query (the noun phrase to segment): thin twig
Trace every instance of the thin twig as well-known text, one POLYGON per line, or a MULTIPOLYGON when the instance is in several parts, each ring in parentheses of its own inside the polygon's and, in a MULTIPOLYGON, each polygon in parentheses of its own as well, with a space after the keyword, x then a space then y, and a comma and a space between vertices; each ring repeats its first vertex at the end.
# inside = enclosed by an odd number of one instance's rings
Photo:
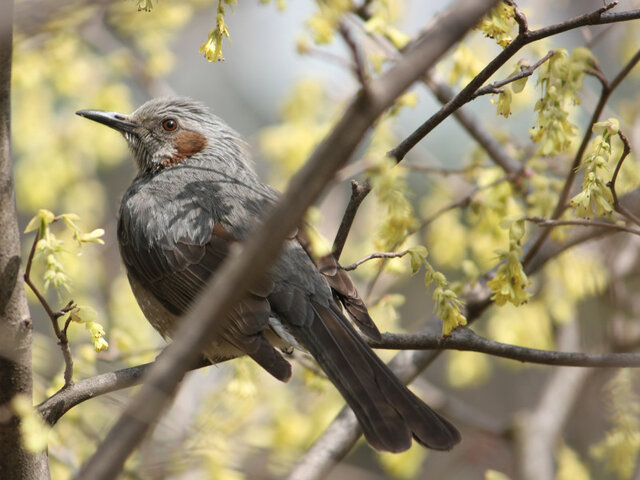
POLYGON ((629 154, 631 150, 630 144, 627 138, 622 131, 618 131, 618 135, 622 141, 624 146, 623 151, 618 161, 611 180, 607 184, 613 194, 613 209, 640 227, 640 218, 634 214, 620 203, 619 200, 616 189, 616 183, 618 175, 622 167, 623 162, 629 154))
POLYGON ((59 318, 75 306, 73 300, 59 312, 54 312, 45 298, 31 279, 30 275, 37 244, 40 239, 39 232, 35 237, 30 251, 25 269, 24 278, 25 284, 29 286, 32 291, 36 296, 46 312, 51 321, 56 336, 58 340, 58 344, 61 348, 65 364, 63 389, 71 385, 73 382, 72 378, 73 374, 73 360, 71 354, 66 331, 68 324, 65 324, 65 328, 61 330, 58 323, 59 318))
POLYGON ((622 231, 640 236, 640 230, 638 229, 612 223, 592 220, 557 220, 541 217, 527 217, 524 219, 543 227, 579 226, 588 227, 597 227, 606 228, 617 231, 622 231))
POLYGON ((368 81, 369 76, 367 72, 367 64, 361 48, 356 42, 351 31, 346 22, 341 21, 339 25, 339 30, 343 38, 351 53, 353 60, 353 69, 365 93, 368 93, 369 88, 368 81))
POLYGON ((529 66, 522 66, 520 72, 501 81, 497 81, 479 89, 471 96, 470 100, 472 100, 479 96, 487 94, 501 93, 501 88, 508 84, 532 75, 534 71, 551 58, 555 53, 553 50, 548 52, 545 56, 533 65, 529 66))
POLYGON ((342 267, 344 270, 349 271, 355 270, 356 268, 364 263, 373 259, 379 259, 383 258, 387 259, 396 258, 400 258, 404 256, 408 253, 408 249, 400 252, 377 252, 370 254, 354 263, 350 265, 342 267))
POLYGON ((490 164, 484 165, 477 165, 473 164, 468 166, 456 169, 449 169, 436 166, 413 163, 403 163, 403 167, 408 170, 435 174, 444 176, 446 177, 454 175, 464 175, 469 173, 476 169, 485 169, 494 168, 495 166, 490 164))
POLYGON ((352 191, 350 199, 335 237, 332 249, 332 252, 337 262, 339 260, 347 238, 356 215, 360 205, 369 193, 372 188, 368 180, 361 184, 354 180, 351 181, 352 191))

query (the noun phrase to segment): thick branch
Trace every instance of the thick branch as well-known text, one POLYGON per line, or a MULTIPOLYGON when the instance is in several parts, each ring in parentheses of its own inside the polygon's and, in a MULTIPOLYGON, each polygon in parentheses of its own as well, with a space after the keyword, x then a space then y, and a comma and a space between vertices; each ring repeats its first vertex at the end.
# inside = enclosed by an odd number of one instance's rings
POLYGON ((188 367, 219 332, 221 323, 214 320, 225 317, 236 302, 240 300, 248 288, 252 287, 275 258, 283 241, 298 225, 306 209, 316 199, 337 170, 348 160, 376 118, 427 69, 485 13, 495 1, 483 0, 474 2, 458 2, 440 21, 421 36, 407 51, 404 59, 378 78, 369 83, 368 92, 360 92, 332 131, 316 149, 307 163, 293 179, 282 200, 273 210, 266 221, 243 247, 234 249, 206 288, 181 324, 174 341, 151 369, 139 393, 135 396, 95 453, 83 467, 77 478, 98 480, 114 478, 121 470, 125 460, 139 443, 175 393, 178 385, 188 367))
POLYGON ((19 420, 9 405, 15 395, 23 395, 32 399, 32 362, 31 358, 32 322, 20 273, 21 267, 21 254, 12 169, 10 119, 11 78, 13 33, 12 25, 13 13, 13 0, 0 0, 0 276, 0 414, 0 477, 10 479, 39 480, 49 478, 48 465, 46 453, 33 455, 23 449, 20 441, 19 420))

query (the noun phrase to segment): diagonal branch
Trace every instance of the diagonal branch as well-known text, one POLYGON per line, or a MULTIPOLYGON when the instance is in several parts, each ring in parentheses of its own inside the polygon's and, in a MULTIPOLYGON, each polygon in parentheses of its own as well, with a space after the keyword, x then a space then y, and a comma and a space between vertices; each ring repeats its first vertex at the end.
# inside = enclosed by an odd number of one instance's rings
POLYGON ((354 180, 351 181, 352 191, 350 199, 335 237, 332 249, 332 253, 337 261, 340 257, 345 244, 352 225, 360 205, 369 193, 372 187, 368 181, 361 184, 354 180))

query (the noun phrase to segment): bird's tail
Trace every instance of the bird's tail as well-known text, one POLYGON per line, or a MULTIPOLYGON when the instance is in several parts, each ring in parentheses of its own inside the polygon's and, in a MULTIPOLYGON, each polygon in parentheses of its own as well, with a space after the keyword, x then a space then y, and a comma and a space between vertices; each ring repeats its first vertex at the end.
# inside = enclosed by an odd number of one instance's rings
POLYGON ((460 441, 460 434, 452 424, 434 411, 415 395, 409 391, 361 338, 336 306, 324 306, 312 301, 315 317, 311 324, 296 328, 295 335, 313 356, 340 392, 358 419, 368 443, 377 450, 399 452, 406 450, 410 447, 412 437, 428 448, 439 450, 449 450, 460 441))

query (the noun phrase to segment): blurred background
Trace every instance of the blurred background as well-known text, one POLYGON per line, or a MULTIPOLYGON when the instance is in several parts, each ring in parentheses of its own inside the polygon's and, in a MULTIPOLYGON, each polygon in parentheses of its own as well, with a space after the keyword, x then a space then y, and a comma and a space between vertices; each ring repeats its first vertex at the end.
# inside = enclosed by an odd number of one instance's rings
MULTIPOLYGON (((231 36, 222 43, 224 61, 209 63, 199 51, 216 23, 217 1, 197 0, 120 1, 24 0, 16 2, 12 124, 17 202, 23 228, 39 209, 79 214, 82 229, 105 228, 104 245, 75 246, 64 227, 51 227, 65 244, 58 257, 72 283, 71 290, 48 288, 51 305, 61 307, 70 299, 96 309, 110 347, 97 354, 85 329, 75 324, 69 329, 77 379, 153 360, 165 344, 142 317, 132 296, 118 255, 115 228, 119 200, 136 173, 120 134, 73 115, 77 109, 102 109, 129 113, 149 98, 168 95, 188 96, 201 101, 246 138, 262 178, 282 190, 358 89, 349 49, 339 34, 324 43, 313 21, 327 2, 243 0, 226 8, 225 21, 231 36)), ((518 456, 515 425, 548 408, 568 408, 556 446, 559 479, 630 478, 640 443, 638 424, 625 417, 617 432, 615 419, 635 400, 636 373, 585 369, 568 398, 547 399, 553 367, 534 367, 463 352, 446 352, 422 374, 412 388, 461 428, 464 442, 451 453, 428 452, 417 446, 402 455, 378 455, 362 442, 328 478, 438 478, 477 479, 491 468, 516 478, 518 456), (612 444, 608 434, 622 431, 628 440, 612 444)), ((290 469, 341 409, 342 401, 331 385, 299 361, 293 381, 283 386, 245 359, 190 373, 172 407, 128 464, 123 479, 280 478, 290 469)), ((473 198, 471 214, 455 210, 399 242, 385 231, 385 221, 416 226, 444 206, 503 176, 453 118, 449 118, 411 151, 403 167, 389 172, 402 211, 390 212, 389 200, 374 193, 363 204, 341 260, 347 265, 373 252, 425 244, 431 262, 462 292, 498 263, 495 250, 508 248, 507 231, 498 227, 500 216, 517 213, 513 206, 500 210, 516 192, 505 182, 473 198)), ((534 298, 526 306, 491 308, 473 328, 496 340, 544 349, 610 350, 616 335, 637 335, 634 319, 640 305, 633 290, 637 283, 637 241, 627 237, 565 253, 533 279, 534 298)), ((331 243, 349 197, 351 178, 363 179, 383 163, 384 154, 436 111, 440 105, 425 85, 418 84, 378 124, 349 167, 340 173, 309 218, 331 243)), ((415 331, 434 321, 432 294, 421 273, 412 277, 408 259, 366 263, 352 274, 382 331, 415 331)), ((132 393, 122 390, 87 402, 68 412, 52 431, 49 448, 53 478, 69 478, 94 450, 132 393)), ((552 49, 589 45, 609 79, 640 46, 638 21, 574 30, 531 45, 517 54, 491 81, 508 77, 521 57, 534 63, 552 49)), ((513 102, 509 119, 496 115, 495 95, 479 97, 467 108, 514 158, 542 162, 529 138, 539 91, 535 74, 513 102)), ((476 30, 436 66, 436 75, 458 91, 502 48, 476 30)), ((31 302, 36 326, 34 352, 37 403, 62 386, 62 357, 49 323, 37 303, 31 302)), ((551 204, 599 95, 599 82, 588 77, 569 118, 578 128, 570 149, 539 169, 539 178, 552 178, 536 192, 551 204)), ((448 6, 450 1, 375 0, 398 36, 412 37, 448 6)), ((601 0, 519 1, 533 29, 601 8, 601 0)), ((633 73, 615 93, 603 117, 618 117, 634 147, 640 147, 638 72, 633 73)), ((383 71, 390 61, 361 18, 351 14, 346 23, 366 53, 371 72, 383 71)), ((640 186, 635 157, 627 161, 625 190, 640 186)), ((640 7, 640 1, 620 0, 616 12, 640 7)), ((41 280, 47 266, 43 258, 36 263, 34 277, 41 280)), ((24 236, 24 252, 30 248, 33 233, 24 236)))

